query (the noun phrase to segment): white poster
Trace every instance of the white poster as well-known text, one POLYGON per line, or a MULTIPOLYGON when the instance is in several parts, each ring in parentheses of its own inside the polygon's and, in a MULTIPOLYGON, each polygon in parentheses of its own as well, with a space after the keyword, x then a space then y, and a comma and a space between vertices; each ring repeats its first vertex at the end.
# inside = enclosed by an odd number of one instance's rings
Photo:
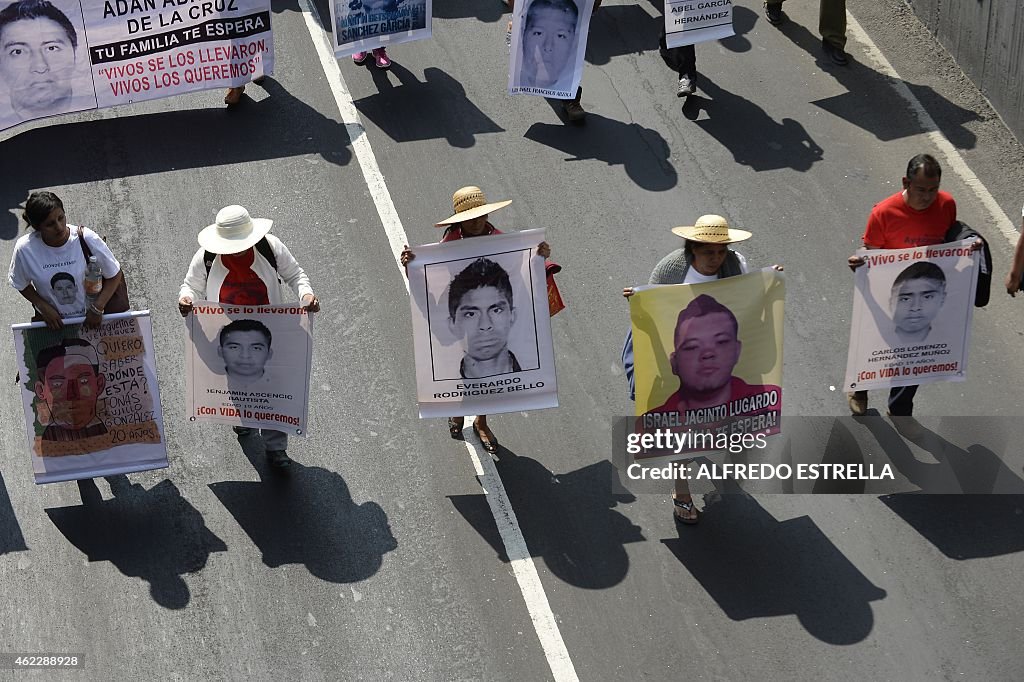
POLYGON ((892 250, 860 250, 856 253, 868 261, 856 270, 852 324, 845 386, 850 391, 923 384, 941 381, 963 381, 966 377, 971 324, 977 280, 978 253, 971 250, 971 240, 948 244, 892 250))
POLYGON ((672 48, 726 38, 735 35, 733 24, 733 0, 665 0, 664 14, 665 20, 666 46, 672 48))
POLYGON ((187 321, 190 337, 187 355, 186 400, 190 420, 276 430, 296 435, 305 435, 307 430, 309 383, 312 357, 311 318, 300 305, 242 306, 196 301, 187 321))
POLYGON ((192 91, 241 85, 274 70, 269 0, 17 0, 0 2, 0 131, 22 122, 59 114, 161 98, 192 91))
POLYGON ((168 466, 153 348, 151 320, 148 311, 105 315, 99 328, 89 330, 80 324, 83 318, 66 319, 62 330, 49 330, 43 322, 12 325, 24 411, 28 447, 36 483, 47 483, 163 468, 168 466))
POLYGON ((337 58, 380 47, 430 38, 432 29, 432 0, 332 0, 330 4, 333 30, 334 53, 337 58))
POLYGON ((573 99, 581 80, 586 46, 594 0, 518 0, 513 15, 513 20, 508 90, 509 94, 528 94, 557 99, 573 99))
POLYGON ((536 249, 544 239, 543 228, 415 247, 416 258, 408 266, 417 377, 420 418, 500 413, 558 406, 544 261, 536 249))

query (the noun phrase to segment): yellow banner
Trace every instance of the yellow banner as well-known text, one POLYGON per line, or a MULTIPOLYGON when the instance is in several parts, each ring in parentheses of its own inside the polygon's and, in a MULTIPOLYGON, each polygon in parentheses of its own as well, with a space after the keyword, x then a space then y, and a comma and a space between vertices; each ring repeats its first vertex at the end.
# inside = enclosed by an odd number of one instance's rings
POLYGON ((701 284, 644 287, 630 298, 633 337, 638 427, 645 431, 693 429, 731 433, 776 434, 780 425, 785 284, 782 273, 769 269, 701 284))

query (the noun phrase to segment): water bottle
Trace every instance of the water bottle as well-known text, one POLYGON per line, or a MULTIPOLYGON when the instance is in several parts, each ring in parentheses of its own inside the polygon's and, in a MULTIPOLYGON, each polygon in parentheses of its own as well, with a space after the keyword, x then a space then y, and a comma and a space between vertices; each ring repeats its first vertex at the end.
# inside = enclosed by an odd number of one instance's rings
POLYGON ((103 283, 102 271, 96 256, 89 256, 84 282, 84 288, 87 305, 91 305, 99 294, 102 289, 103 283))

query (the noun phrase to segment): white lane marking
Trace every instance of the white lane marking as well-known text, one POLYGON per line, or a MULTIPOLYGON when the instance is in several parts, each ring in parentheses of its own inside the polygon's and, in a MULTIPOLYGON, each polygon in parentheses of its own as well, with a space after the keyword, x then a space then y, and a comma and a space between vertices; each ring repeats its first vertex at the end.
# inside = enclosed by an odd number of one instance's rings
MULTIPOLYGON (((465 442, 503 542, 505 549, 554 679, 559 682, 578 682, 577 674, 563 640, 517 519, 494 462, 489 455, 483 455, 468 437, 465 442)), ((369 190, 380 217, 407 290, 408 286, 400 261, 401 250, 408 240, 345 82, 318 13, 308 0, 299 0, 303 16, 327 78, 369 190)), ((474 417, 466 417, 466 424, 471 424, 474 417)))
POLYGON ((1020 234, 1016 229, 1012 220, 1000 206, 955 147, 942 133, 932 117, 912 92, 899 74, 849 11, 847 11, 848 30, 855 40, 863 45, 876 70, 892 79, 894 89, 912 108, 920 125, 929 141, 940 150, 945 159, 947 166, 953 170, 981 202, 995 224, 1011 245, 1015 245, 1020 234))

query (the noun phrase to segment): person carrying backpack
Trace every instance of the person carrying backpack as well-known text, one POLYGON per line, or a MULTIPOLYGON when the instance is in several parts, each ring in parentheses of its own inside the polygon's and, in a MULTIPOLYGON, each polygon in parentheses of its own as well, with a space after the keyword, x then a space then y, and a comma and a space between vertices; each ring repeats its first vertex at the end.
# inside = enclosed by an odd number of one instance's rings
MULTIPOLYGON (((283 242, 269 232, 273 221, 268 219, 253 219, 243 206, 232 205, 219 210, 215 223, 202 230, 198 236, 200 247, 193 257, 179 293, 178 307, 183 318, 190 314, 196 299, 242 306, 275 305, 284 303, 281 293, 281 282, 286 283, 297 295, 307 312, 319 312, 320 304, 310 285, 308 277, 283 242)), ((289 467, 291 461, 286 452, 287 433, 263 428, 261 432, 270 464, 279 468, 289 467)), ((233 427, 240 441, 256 430, 244 427, 233 427)))

